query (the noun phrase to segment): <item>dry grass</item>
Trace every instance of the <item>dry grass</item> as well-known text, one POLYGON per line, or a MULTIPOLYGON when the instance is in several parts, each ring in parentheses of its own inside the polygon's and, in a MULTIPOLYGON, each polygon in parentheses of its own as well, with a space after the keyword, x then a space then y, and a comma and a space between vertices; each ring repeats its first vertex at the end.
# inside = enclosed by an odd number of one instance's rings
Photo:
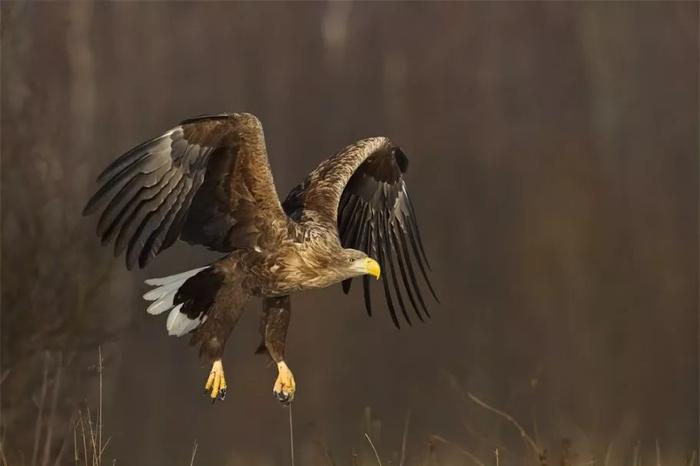
MULTIPOLYGON (((60 399, 63 394, 62 390, 66 365, 62 353, 53 354, 49 352, 43 353, 43 370, 38 394, 34 399, 37 411, 33 429, 34 434, 30 454, 20 451, 13 455, 12 463, 16 462, 29 466, 58 466, 64 463, 72 439, 73 447, 73 463, 77 466, 102 466, 105 452, 109 444, 110 439, 103 440, 103 362, 101 348, 98 352, 97 368, 99 380, 98 409, 94 417, 86 402, 70 415, 66 425, 65 419, 59 412, 60 399)), ((5 438, 9 427, 2 422, 2 440, 0 444, 0 465, 5 466, 11 464, 5 438)))
MULTIPOLYGON (((468 402, 490 414, 512 428, 523 440, 525 454, 520 458, 515 449, 496 444, 491 438, 479 434, 479 438, 491 445, 490 455, 469 448, 434 432, 427 437, 427 447, 422 459, 409 461, 408 450, 421 450, 421 445, 408 445, 410 412, 406 413, 400 445, 391 455, 381 456, 382 421, 373 417, 370 407, 365 409, 362 437, 364 446, 352 451, 350 462, 353 466, 444 466, 463 464, 482 466, 520 464, 538 466, 576 466, 626 464, 643 466, 642 442, 635 442, 624 463, 612 463, 613 443, 609 444, 602 458, 579 459, 573 448, 572 440, 561 439, 558 457, 550 457, 548 448, 542 443, 537 432, 533 436, 513 415, 492 405, 460 386, 455 377, 450 377, 451 386, 468 402)), ((20 456, 19 463, 23 466, 58 466, 69 461, 76 466, 102 466, 106 464, 116 464, 116 460, 106 461, 105 454, 112 439, 104 435, 103 400, 103 382, 104 364, 101 349, 98 349, 97 370, 98 377, 97 410, 92 410, 86 402, 74 412, 69 421, 71 435, 61 435, 61 418, 57 413, 65 368, 62 354, 44 353, 40 386, 35 399, 37 411, 34 423, 34 436, 30 454, 20 456), (72 443, 72 458, 67 458, 72 443)), ((322 442, 316 442, 321 452, 319 459, 312 463, 326 466, 336 466, 330 449, 322 442)), ((657 439, 654 443, 654 465, 659 466, 676 466, 676 463, 664 461, 663 447, 657 439)), ((295 465, 294 448, 293 414, 289 409, 290 465, 295 465)), ((0 442, 0 466, 13 464, 6 455, 5 430, 3 426, 0 442)), ((693 450, 679 466, 697 466, 697 451, 693 450)), ((194 466, 199 444, 194 440, 189 465, 194 466)), ((476 434, 477 430, 465 423, 467 431, 476 434)))
POLYGON ((73 425, 73 457, 75 466, 102 466, 105 451, 110 442, 111 438, 107 438, 103 443, 103 360, 101 350, 99 348, 97 367, 99 379, 99 396, 98 411, 94 419, 89 407, 85 405, 85 409, 79 409, 77 413, 77 418, 73 425))
POLYGON ((195 439, 193 446, 192 454, 191 457, 190 462, 190 466, 194 466, 194 463, 198 447, 198 443, 195 439))
MULTIPOLYGON (((61 394, 63 375, 65 368, 62 354, 52 355, 47 352, 43 355, 43 367, 42 382, 36 399, 37 415, 35 420, 33 446, 29 456, 22 451, 12 463, 8 457, 5 438, 8 426, 2 425, 0 439, 0 466, 11 466, 18 462, 22 466, 59 466, 68 462, 76 466, 102 466, 106 464, 116 465, 116 459, 106 460, 105 455, 112 437, 105 437, 104 430, 103 402, 104 384, 104 360, 99 347, 96 367, 98 376, 97 411, 92 410, 86 401, 71 414, 66 435, 59 436, 55 434, 64 427, 57 411, 61 394), (66 457, 72 440, 72 458, 66 457)), ((199 443, 195 439, 189 465, 194 466, 199 443)), ((0 377, 0 386, 5 379, 0 377)))
MULTIPOLYGON (((516 417, 502 409, 494 406, 460 386, 455 378, 451 378, 452 387, 459 392, 469 404, 490 414, 504 426, 509 426, 523 441, 522 453, 518 453, 517 445, 499 445, 494 435, 489 437, 481 434, 468 424, 464 424, 468 431, 479 439, 480 444, 478 452, 435 432, 427 436, 427 444, 407 445, 410 414, 406 415, 400 446, 394 450, 380 444, 382 423, 372 417, 371 409, 365 408, 361 447, 353 451, 350 460, 352 466, 388 466, 392 465, 439 466, 465 465, 486 466, 507 466, 514 465, 537 466, 604 466, 623 465, 640 466, 653 464, 657 466, 698 466, 696 449, 692 451, 683 459, 669 455, 665 458, 662 446, 658 440, 654 442, 652 454, 639 441, 629 446, 626 455, 621 449, 613 462, 613 445, 611 441, 604 454, 599 457, 580 455, 576 452, 573 440, 566 438, 561 439, 555 449, 541 440, 537 432, 530 433, 516 417), (413 456, 409 462, 408 450, 412 450, 413 456), (423 447, 426 451, 422 456, 418 454, 423 447), (556 455, 549 453, 556 451, 556 455)), ((330 450, 326 444, 318 443, 323 453, 315 464, 326 466, 335 466, 330 450)))

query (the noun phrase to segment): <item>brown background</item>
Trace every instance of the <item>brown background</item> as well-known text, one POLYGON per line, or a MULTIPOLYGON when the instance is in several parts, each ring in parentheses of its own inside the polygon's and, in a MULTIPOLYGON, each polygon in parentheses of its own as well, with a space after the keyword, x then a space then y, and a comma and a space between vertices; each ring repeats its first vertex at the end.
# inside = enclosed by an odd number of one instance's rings
MULTIPOLYGON (((636 444, 642 456, 652 457, 656 438, 669 465, 678 464, 698 445, 698 3, 366 3, 46 4, 2 3, 2 312, 3 422, 10 454, 31 450, 42 350, 48 350, 52 369, 61 353, 65 367, 58 410, 67 414, 96 391, 95 354, 99 343, 105 355, 105 433, 112 437, 106 456, 124 465, 187 464, 194 439, 199 442, 196 465, 285 464, 288 460, 287 414, 270 395, 276 371, 256 355, 258 303, 252 304, 227 345, 226 364, 231 393, 225 402, 210 407, 200 392, 208 368, 183 341, 167 337, 163 320, 144 314, 143 278, 179 272, 205 263, 212 255, 198 248, 174 247, 145 272, 129 273, 93 235, 95 221, 79 214, 101 168, 114 157, 189 116, 226 111, 250 111, 263 120, 274 177, 282 196, 323 158, 359 138, 386 134, 403 147, 411 161, 408 177, 442 305, 433 305, 432 321, 396 332, 385 311, 367 319, 357 290, 345 298, 338 287, 294 297, 288 356, 300 389, 294 408, 298 462, 315 465, 326 447, 338 464, 350 464, 352 449, 367 456, 362 418, 365 405, 383 422, 375 443, 387 463, 399 448, 406 412, 411 411, 408 448, 409 463, 424 461, 428 434, 440 434, 490 462, 495 444, 516 464, 526 451, 513 426, 465 399, 449 380, 513 415, 555 455, 562 437, 571 439, 579 461, 601 460, 611 442, 611 464, 630 464, 636 444)), ((441 445, 430 460, 470 464, 454 447, 441 445)), ((57 450, 69 417, 55 431, 57 450)))

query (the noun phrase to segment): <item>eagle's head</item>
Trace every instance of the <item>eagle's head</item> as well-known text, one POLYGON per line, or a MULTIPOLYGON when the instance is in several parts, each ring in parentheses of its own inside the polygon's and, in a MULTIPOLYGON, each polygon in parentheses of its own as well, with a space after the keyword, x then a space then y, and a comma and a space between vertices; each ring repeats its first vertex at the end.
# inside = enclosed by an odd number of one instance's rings
POLYGON ((361 251, 353 249, 343 249, 337 262, 337 268, 345 273, 343 278, 345 279, 363 275, 370 275, 378 279, 380 278, 381 269, 379 263, 361 251))
POLYGON ((355 249, 343 248, 338 245, 331 248, 322 248, 309 250, 307 254, 301 254, 287 257, 288 260, 295 259, 291 267, 285 267, 284 271, 288 274, 287 280, 291 282, 300 283, 303 288, 314 288, 325 287, 352 278, 364 275, 371 275, 379 280, 380 274, 380 264, 363 252, 355 249))

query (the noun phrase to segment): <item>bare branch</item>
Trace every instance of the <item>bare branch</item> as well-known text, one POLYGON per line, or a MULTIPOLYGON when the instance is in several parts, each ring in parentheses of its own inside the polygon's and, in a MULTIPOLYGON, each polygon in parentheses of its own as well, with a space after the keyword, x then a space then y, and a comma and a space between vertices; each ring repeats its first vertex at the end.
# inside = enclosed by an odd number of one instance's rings
POLYGON ((75 420, 73 424, 73 428, 74 450, 74 455, 75 465, 78 466, 79 462, 78 446, 77 437, 77 422, 79 421, 75 420))
POLYGON ((406 448, 408 431, 409 427, 410 417, 410 411, 407 411, 405 419, 403 436, 402 438, 401 453, 399 462, 399 466, 403 466, 405 461, 406 453, 406 448))
POLYGON ((102 454, 104 450, 102 443, 103 412, 103 360, 101 350, 101 346, 98 346, 98 364, 99 386, 99 396, 98 419, 98 450, 99 454, 98 459, 98 465, 101 465, 102 461, 102 454))
POLYGON ((193 448, 191 457, 190 466, 193 466, 197 451, 198 447, 198 443, 197 440, 195 440, 193 446, 193 448))
POLYGON ((289 413, 289 424, 290 446, 290 462, 291 466, 295 466, 294 449, 294 437, 293 422, 293 418, 292 405, 290 404, 288 405, 289 413))
POLYGON ((8 466, 8 464, 4 450, 4 442, 0 442, 0 464, 3 466, 8 466))
POLYGON ((84 416, 82 412, 83 411, 79 411, 79 419, 83 444, 83 449, 85 466, 89 465, 88 464, 87 444, 84 426, 84 416))
POLYGON ((55 423, 57 406, 58 404, 58 397, 61 385, 61 378, 63 367, 62 353, 58 353, 58 357, 57 366, 53 382, 50 412, 48 420, 47 419, 48 425, 46 435, 44 442, 44 449, 42 462, 42 466, 48 466, 50 457, 50 449, 53 438, 53 430, 55 423))
POLYGON ((476 455, 462 447, 436 434, 432 434, 430 438, 435 441, 438 441, 446 445, 453 447, 465 456, 468 457, 471 461, 480 466, 485 466, 485 463, 480 460, 476 455))
POLYGON ((49 357, 48 352, 44 352, 44 365, 41 389, 39 398, 37 419, 35 429, 34 443, 33 447, 31 465, 36 466, 38 458, 38 454, 43 422, 43 412, 48 384, 48 370, 49 363, 48 361, 49 357))
POLYGON ((527 433, 523 427, 512 416, 505 412, 493 407, 480 399, 468 391, 467 395, 474 403, 500 416, 512 424, 519 432, 521 436, 527 443, 541 462, 545 457, 544 453, 537 444, 527 433))
POLYGON ((612 454, 613 442, 610 442, 607 447, 604 459, 603 466, 609 466, 610 459, 612 454))
POLYGON ((633 449, 633 463, 632 461, 633 466, 638 466, 640 460, 639 455, 640 445, 640 441, 637 441, 633 449))
POLYGON ((372 449, 375 455, 375 457, 379 466, 383 466, 382 465, 378 452, 373 443, 369 435, 365 432, 364 434, 372 449))

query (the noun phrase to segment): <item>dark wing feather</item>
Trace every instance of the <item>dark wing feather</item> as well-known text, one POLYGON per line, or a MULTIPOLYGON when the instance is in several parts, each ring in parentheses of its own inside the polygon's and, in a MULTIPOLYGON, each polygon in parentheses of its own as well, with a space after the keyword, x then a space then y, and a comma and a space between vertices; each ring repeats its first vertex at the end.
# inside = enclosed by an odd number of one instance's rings
POLYGON ((217 251, 226 252, 241 248, 272 248, 284 231, 287 218, 283 211, 272 180, 261 126, 257 118, 249 114, 225 114, 199 117, 185 121, 158 137, 137 146, 110 164, 98 177, 101 187, 88 202, 84 210, 85 215, 103 210, 96 229, 104 244, 115 238, 115 256, 125 251, 127 267, 147 265, 159 252, 170 246, 179 238, 191 244, 200 244, 217 251))
MULTIPOLYGON (((332 224, 337 230, 343 247, 361 250, 380 262, 385 300, 394 324, 399 327, 398 310, 402 314, 407 323, 412 324, 405 304, 409 303, 419 320, 430 317, 415 270, 417 263, 424 281, 433 297, 437 298, 427 274, 428 264, 419 231, 414 210, 409 198, 404 178, 408 165, 408 160, 404 153, 385 138, 373 138, 360 141, 323 162, 304 182, 292 190, 282 206, 292 218, 332 224)), ((373 312, 370 294, 370 280, 365 276, 362 281, 365 306, 369 315, 373 312)), ((345 280, 342 288, 346 293, 350 290, 351 280, 345 280)))

